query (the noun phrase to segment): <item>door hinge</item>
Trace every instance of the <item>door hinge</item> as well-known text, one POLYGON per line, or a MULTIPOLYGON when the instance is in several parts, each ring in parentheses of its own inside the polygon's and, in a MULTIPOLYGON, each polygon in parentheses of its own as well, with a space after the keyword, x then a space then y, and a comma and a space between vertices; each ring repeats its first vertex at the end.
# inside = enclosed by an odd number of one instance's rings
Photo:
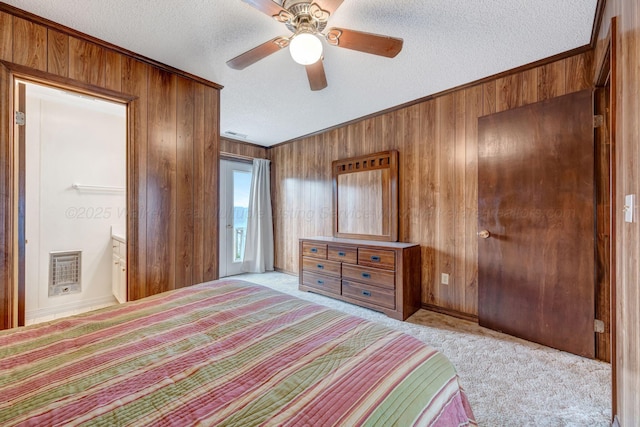
POLYGON ((25 124, 25 114, 24 112, 16 111, 15 114, 15 124, 19 126, 24 126, 25 124))
POLYGON ((604 123, 604 116, 602 115, 594 115, 593 118, 593 127, 596 128, 601 127, 604 123))
POLYGON ((598 319, 595 319, 594 322, 594 331, 597 333, 604 333, 605 331, 605 325, 603 321, 598 319))

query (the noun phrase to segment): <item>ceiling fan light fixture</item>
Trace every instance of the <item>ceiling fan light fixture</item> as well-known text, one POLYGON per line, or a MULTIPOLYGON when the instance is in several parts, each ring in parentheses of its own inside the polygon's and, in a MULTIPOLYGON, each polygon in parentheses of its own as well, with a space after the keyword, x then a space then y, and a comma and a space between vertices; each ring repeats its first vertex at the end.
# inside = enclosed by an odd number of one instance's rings
POLYGON ((291 39, 289 47, 290 53, 294 61, 302 65, 310 65, 316 63, 322 57, 323 49, 321 40, 314 34, 306 32, 302 32, 297 34, 291 39))

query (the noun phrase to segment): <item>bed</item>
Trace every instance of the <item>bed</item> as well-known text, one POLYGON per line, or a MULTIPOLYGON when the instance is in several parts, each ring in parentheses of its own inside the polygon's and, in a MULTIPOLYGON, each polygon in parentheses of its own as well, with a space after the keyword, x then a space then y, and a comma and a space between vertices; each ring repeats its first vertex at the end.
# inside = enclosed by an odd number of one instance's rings
POLYGON ((440 353, 413 337, 364 320, 242 280, 219 280, 177 290, 69 318, 0 332, 0 425, 52 425, 157 426, 221 425, 228 426, 279 425, 287 426, 370 425, 388 426, 431 425, 449 426, 477 425, 453 365, 440 353))

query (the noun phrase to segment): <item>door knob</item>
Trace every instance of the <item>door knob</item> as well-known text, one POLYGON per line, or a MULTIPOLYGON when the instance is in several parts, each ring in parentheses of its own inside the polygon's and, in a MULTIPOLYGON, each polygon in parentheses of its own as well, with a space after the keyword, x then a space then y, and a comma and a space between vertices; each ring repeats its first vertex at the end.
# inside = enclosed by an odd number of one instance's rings
POLYGON ((477 233, 477 235, 481 238, 485 239, 489 238, 491 234, 490 233, 488 230, 483 230, 477 233))

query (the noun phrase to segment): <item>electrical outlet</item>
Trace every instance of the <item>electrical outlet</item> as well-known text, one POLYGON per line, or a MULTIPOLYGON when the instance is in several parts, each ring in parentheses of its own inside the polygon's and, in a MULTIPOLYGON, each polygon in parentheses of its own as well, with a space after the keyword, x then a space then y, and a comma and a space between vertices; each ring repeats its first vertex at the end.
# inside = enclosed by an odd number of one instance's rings
POLYGON ((444 285, 448 285, 449 283, 449 274, 445 273, 442 273, 441 276, 441 283, 444 285))

